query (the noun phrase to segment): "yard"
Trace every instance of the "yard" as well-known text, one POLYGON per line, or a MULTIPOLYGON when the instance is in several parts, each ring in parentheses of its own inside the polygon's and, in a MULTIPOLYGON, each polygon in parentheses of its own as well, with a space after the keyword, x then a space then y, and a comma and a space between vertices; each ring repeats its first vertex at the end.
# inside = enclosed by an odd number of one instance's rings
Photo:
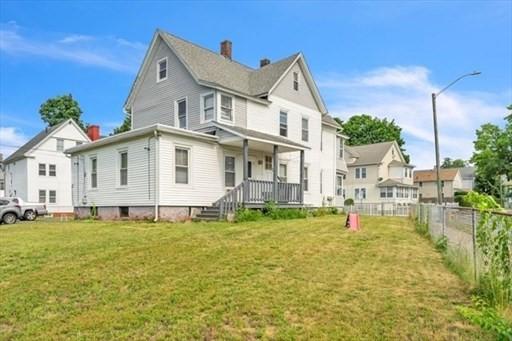
POLYGON ((342 216, 282 221, 263 221, 239 224, 217 223, 188 223, 184 224, 86 221, 63 223, 47 222, 27 223, 0 227, 0 339, 219 339, 457 339, 484 339, 489 337, 458 315, 456 306, 471 302, 469 288, 443 265, 443 260, 428 241, 417 234, 406 218, 363 217, 363 232, 352 233, 342 229, 342 216))

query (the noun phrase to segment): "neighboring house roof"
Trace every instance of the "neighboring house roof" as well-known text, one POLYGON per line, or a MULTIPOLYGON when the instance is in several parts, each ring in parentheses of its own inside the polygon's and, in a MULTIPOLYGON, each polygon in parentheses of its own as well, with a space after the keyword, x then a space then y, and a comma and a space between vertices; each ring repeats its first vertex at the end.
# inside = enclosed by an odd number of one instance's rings
POLYGON ((334 118, 328 114, 324 114, 322 117, 322 123, 328 125, 332 126, 336 128, 341 128, 341 127, 335 119, 334 121, 334 118))
MULTIPOLYGON (((416 170, 414 173, 414 182, 432 182, 437 180, 436 171, 435 169, 431 170, 416 170)), ((459 172, 459 168, 448 168, 444 169, 440 169, 440 180, 445 181, 453 181, 456 177, 459 172)))
POLYGON ((408 164, 402 161, 394 160, 392 160, 389 164, 389 166, 394 167, 405 167, 414 168, 415 166, 411 164, 408 164))
POLYGON ((393 179, 387 179, 377 184, 377 187, 394 187, 392 186, 400 187, 417 188, 417 186, 409 184, 404 183, 393 179))
POLYGON ((475 178, 475 168, 473 167, 461 167, 463 168, 459 168, 459 171, 462 179, 469 180, 471 180, 475 178))
POLYGON ((292 141, 286 138, 280 136, 272 135, 253 130, 248 129, 237 126, 233 126, 222 124, 217 122, 213 122, 213 126, 224 130, 240 137, 245 138, 263 141, 266 142, 274 143, 278 145, 282 145, 294 147, 298 149, 310 149, 308 146, 292 141))
POLYGON ((142 78, 141 74, 145 71, 151 50, 159 36, 176 55, 197 82, 202 85, 223 90, 231 90, 238 94, 260 101, 266 101, 260 97, 265 96, 272 91, 275 86, 295 63, 300 61, 304 67, 305 78, 312 89, 312 93, 322 113, 326 112, 325 106, 304 59, 301 53, 297 53, 278 61, 257 69, 252 68, 230 59, 208 49, 163 31, 157 30, 147 54, 131 89, 124 108, 130 107, 130 102, 142 78))
POLYGON ((155 124, 153 125, 131 130, 129 131, 100 139, 93 142, 80 145, 65 150, 65 153, 73 154, 89 150, 123 141, 156 133, 165 133, 178 135, 191 137, 210 141, 214 142, 218 141, 218 137, 216 136, 200 132, 188 130, 160 124, 155 124))
MULTIPOLYGON (((48 127, 44 129, 23 145, 19 148, 7 158, 2 163, 6 164, 25 158, 27 153, 37 146, 62 127, 67 124, 74 124, 77 128, 81 130, 78 126, 72 119, 68 119, 52 127, 48 127)), ((85 133, 83 133, 86 137, 85 133)))
POLYGON ((353 156, 357 158, 354 162, 349 164, 348 166, 379 164, 382 160, 391 147, 397 143, 394 141, 388 141, 390 142, 385 142, 373 144, 354 146, 346 146, 346 150, 353 156))

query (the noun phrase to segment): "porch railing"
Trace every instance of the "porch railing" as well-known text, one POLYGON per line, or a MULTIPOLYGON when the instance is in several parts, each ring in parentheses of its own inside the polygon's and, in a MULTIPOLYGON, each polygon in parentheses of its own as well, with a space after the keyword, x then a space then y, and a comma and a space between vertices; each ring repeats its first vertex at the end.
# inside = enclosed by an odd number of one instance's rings
MULTIPOLYGON (((256 180, 249 179, 241 183, 228 192, 213 204, 214 206, 219 208, 221 217, 223 217, 229 213, 234 213, 238 207, 243 204, 262 204, 268 201, 274 200, 274 190, 272 181, 256 180)), ((300 188, 300 184, 292 183, 278 183, 277 192, 277 204, 300 204, 302 201, 302 194, 300 188)))

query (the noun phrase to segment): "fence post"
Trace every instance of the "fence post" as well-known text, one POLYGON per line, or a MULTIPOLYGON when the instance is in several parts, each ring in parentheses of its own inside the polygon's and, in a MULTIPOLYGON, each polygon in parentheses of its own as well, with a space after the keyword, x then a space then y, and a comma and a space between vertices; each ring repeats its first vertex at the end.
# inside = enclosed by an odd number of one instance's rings
POLYGON ((445 235, 445 231, 446 225, 445 216, 446 208, 443 204, 443 206, 441 206, 442 219, 442 234, 443 238, 445 235))
POLYGON ((478 280, 477 265, 477 259, 476 232, 476 210, 472 208, 471 224, 472 222, 472 234, 473 254, 474 278, 476 284, 478 280))
POLYGON ((384 204, 382 201, 381 206, 381 216, 384 216, 384 204))

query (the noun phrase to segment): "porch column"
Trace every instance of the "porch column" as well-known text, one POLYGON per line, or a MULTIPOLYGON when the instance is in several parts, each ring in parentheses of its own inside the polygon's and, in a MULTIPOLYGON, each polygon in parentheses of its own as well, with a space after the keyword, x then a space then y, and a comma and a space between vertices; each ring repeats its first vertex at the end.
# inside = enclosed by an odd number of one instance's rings
POLYGON ((304 150, 300 150, 300 173, 299 171, 300 177, 299 182, 300 188, 299 186, 300 196, 300 204, 302 205, 304 201, 304 150))
POLYGON ((278 161, 278 146, 274 144, 273 149, 273 199, 277 204, 278 200, 278 166, 279 168, 278 161))
POLYGON ((243 142, 243 180, 244 186, 243 184, 244 189, 243 193, 244 203, 248 202, 249 200, 249 189, 250 187, 247 180, 248 180, 248 154, 249 152, 248 139, 244 139, 243 142))

